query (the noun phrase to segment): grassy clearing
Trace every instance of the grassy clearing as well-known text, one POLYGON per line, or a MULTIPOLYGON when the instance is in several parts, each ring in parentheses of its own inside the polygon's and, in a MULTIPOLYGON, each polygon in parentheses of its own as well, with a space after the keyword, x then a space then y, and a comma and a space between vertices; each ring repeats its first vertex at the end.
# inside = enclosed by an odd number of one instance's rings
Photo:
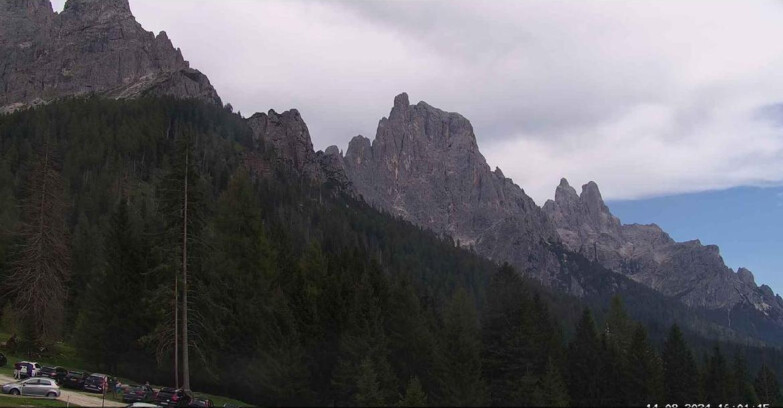
MULTIPOLYGON (((57 400, 44 398, 36 398, 15 396, 0 394, 0 406, 7 407, 65 407, 67 406, 65 402, 57 400)), ((78 406, 70 403, 70 407, 76 407, 78 406)))

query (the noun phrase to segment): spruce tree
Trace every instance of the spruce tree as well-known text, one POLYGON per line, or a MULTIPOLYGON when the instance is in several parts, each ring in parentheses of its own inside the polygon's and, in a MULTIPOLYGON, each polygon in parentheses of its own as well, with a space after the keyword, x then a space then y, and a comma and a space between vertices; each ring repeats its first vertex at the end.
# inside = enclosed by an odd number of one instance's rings
POLYGON ((746 362, 738 349, 734 355, 734 357, 731 372, 735 389, 731 402, 735 404, 749 404, 754 405, 759 403, 759 402, 749 376, 746 362))
POLYGON ((137 342, 150 328, 149 317, 145 312, 144 303, 140 301, 139 295, 143 290, 143 280, 147 271, 144 259, 144 249, 137 230, 130 221, 127 201, 122 200, 117 206, 110 223, 110 228, 104 239, 105 245, 105 266, 96 273, 88 284, 83 308, 77 321, 76 340, 81 354, 86 358, 113 373, 117 372, 118 364, 132 352, 137 342))
POLYGON ((604 380, 604 374, 600 370, 601 365, 600 356, 600 342, 592 314, 589 309, 585 309, 580 320, 578 321, 574 338, 569 345, 568 354, 568 375, 569 393, 572 403, 577 406, 596 406, 601 404, 601 384, 604 380))
POLYGON ((541 398, 539 402, 542 406, 555 407, 567 407, 569 404, 569 399, 567 386, 560 371, 557 367, 552 358, 549 357, 544 374, 540 381, 539 386, 541 398))
POLYGON ((428 404, 426 393, 423 391, 421 383, 418 379, 418 377, 412 377, 408 384, 404 397, 400 401, 398 405, 401 407, 426 407, 428 404))
POLYGON ((783 400, 783 396, 775 373, 766 364, 762 364, 754 380, 754 387, 760 403, 764 404, 779 405, 783 400))
POLYGON ((481 406, 486 404, 486 386, 482 377, 481 342, 479 333, 478 318, 473 301, 464 289, 460 289, 455 294, 447 307, 442 338, 442 351, 444 360, 443 395, 443 405, 456 406, 481 406))
POLYGON ((359 368, 359 373, 356 382, 356 388, 355 401, 358 406, 368 407, 385 406, 384 400, 373 364, 372 359, 366 358, 361 361, 359 368))
MULTIPOLYGON (((389 360, 397 377, 403 381, 415 377, 419 384, 425 384, 429 392, 438 386, 435 376, 436 354, 435 338, 430 330, 426 316, 412 285, 405 280, 399 279, 392 286, 389 300, 388 315, 386 322, 386 330, 389 341, 389 360)), ((404 387, 408 383, 400 384, 404 387)))
POLYGON ((664 372, 665 400, 673 403, 682 404, 698 400, 698 371, 691 351, 685 341, 681 330, 678 325, 674 324, 671 328, 667 339, 665 343, 662 356, 664 372))
POLYGON ((538 377, 542 373, 544 366, 538 362, 542 356, 546 357, 543 345, 536 341, 537 329, 533 306, 529 300, 527 290, 518 274, 506 264, 493 276, 488 289, 487 303, 482 319, 482 338, 484 346, 483 365, 485 376, 488 380, 490 397, 493 405, 524 405, 532 403, 531 397, 538 377))
POLYGON ((733 383, 728 365, 719 347, 715 346, 707 364, 705 375, 705 382, 704 386, 706 401, 712 404, 728 403, 734 391, 733 383))
POLYGON ((633 322, 627 313, 621 297, 616 294, 611 301, 605 328, 608 343, 617 349, 619 353, 624 354, 627 352, 634 332, 633 322))
POLYGON ((628 388, 629 402, 633 405, 641 405, 662 400, 663 376, 660 360, 655 351, 649 343, 646 330, 642 325, 637 323, 629 347, 627 361, 628 365, 626 371, 628 378, 627 384, 628 388))

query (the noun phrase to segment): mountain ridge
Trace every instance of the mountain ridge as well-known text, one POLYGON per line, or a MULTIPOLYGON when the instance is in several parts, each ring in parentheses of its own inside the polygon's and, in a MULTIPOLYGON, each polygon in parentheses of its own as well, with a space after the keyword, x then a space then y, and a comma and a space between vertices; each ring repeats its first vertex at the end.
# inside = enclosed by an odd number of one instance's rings
POLYGON ((407 93, 396 96, 390 116, 381 118, 374 141, 360 135, 352 139, 343 158, 348 177, 358 193, 371 205, 441 234, 452 236, 460 245, 473 247, 479 254, 499 263, 508 262, 548 286, 558 287, 579 297, 587 289, 564 274, 561 265, 546 248, 551 243, 562 242, 567 249, 584 255, 614 272, 627 277, 691 307, 729 311, 741 304, 746 304, 783 326, 783 300, 766 285, 757 286, 752 273, 744 267, 735 272, 726 266, 716 245, 702 245, 699 240, 677 243, 657 225, 626 225, 613 215, 604 202, 598 184, 592 181, 584 185, 579 195, 564 177, 555 192, 555 198, 538 207, 529 196, 498 168, 492 171, 480 151, 470 122, 461 115, 440 110, 424 102, 411 105, 407 93), (541 213, 547 220, 537 219, 541 213))
POLYGON ((676 297, 689 306, 698 306, 713 309, 728 309, 744 301, 779 322, 783 313, 783 300, 766 285, 757 286, 752 272, 745 268, 739 268, 736 272, 726 266, 716 245, 704 245, 698 240, 677 242, 657 225, 622 224, 610 211, 603 201, 597 185, 593 182, 584 185, 581 196, 563 179, 557 189, 554 200, 547 201, 542 208, 556 226, 562 241, 571 250, 591 256, 611 270, 629 277, 667 295, 676 297))
POLYGON ((62 12, 56 14, 49 0, 4 0, 0 5, 0 67, 0 112, 8 112, 45 103, 64 97, 92 94, 119 99, 132 98, 148 95, 158 96, 167 95, 183 98, 194 98, 222 107, 222 101, 206 76, 199 71, 191 68, 179 49, 175 49, 165 31, 156 35, 143 29, 133 16, 128 0, 67 0, 62 12))

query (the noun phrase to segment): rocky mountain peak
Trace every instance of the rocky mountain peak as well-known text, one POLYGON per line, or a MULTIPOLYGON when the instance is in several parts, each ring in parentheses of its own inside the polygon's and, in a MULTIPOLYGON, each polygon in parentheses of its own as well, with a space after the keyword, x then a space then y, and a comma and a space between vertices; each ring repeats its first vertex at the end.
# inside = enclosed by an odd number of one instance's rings
POLYGON ((457 113, 447 112, 423 102, 412 105, 406 92, 396 96, 389 117, 380 120, 374 141, 358 136, 351 140, 344 159, 346 170, 357 192, 370 204, 440 234, 448 235, 464 246, 473 245, 480 253, 494 260, 512 262, 523 272, 532 268, 531 260, 547 258, 540 242, 556 238, 556 234, 546 217, 521 188, 508 180, 499 169, 492 171, 478 148, 473 128, 469 121, 457 113))
POLYGON ((335 145, 334 145, 327 147, 327 149, 323 152, 327 155, 332 156, 340 156, 341 158, 341 153, 339 147, 335 145))
POLYGON ((78 26, 75 21, 81 22, 81 29, 97 25, 102 25, 119 24, 124 21, 128 21, 137 24, 131 10, 128 0, 68 0, 65 5, 63 11, 60 15, 65 21, 70 21, 64 25, 78 26))
POLYGON ((599 205, 604 207, 604 202, 598 186, 594 181, 591 181, 586 184, 582 186, 582 191, 580 197, 585 203, 599 205))
POLYGON ((394 109, 406 109, 410 106, 409 97, 407 93, 403 92, 395 97, 394 99, 394 103, 392 112, 394 112, 394 109))
POLYGON ((555 226, 562 241, 572 251, 580 252, 611 270, 625 275, 666 295, 680 298, 686 305, 705 307, 711 309, 730 309, 741 303, 749 304, 765 314, 771 306, 780 309, 770 315, 783 316, 783 302, 778 302, 771 290, 757 287, 752 272, 742 267, 736 273, 725 265, 718 247, 714 245, 704 245, 698 240, 677 243, 656 225, 624 225, 612 214, 604 202, 597 184, 591 181, 583 186, 579 197, 564 178, 557 188, 555 200, 546 203, 543 209, 555 226))
POLYGON ((749 270, 743 267, 742 267, 738 270, 737 274, 740 280, 744 283, 748 285, 756 286, 755 279, 753 273, 749 270))
POLYGON ((578 202, 580 198, 576 191, 569 183, 566 178, 562 178, 559 185, 556 190, 555 195, 555 202, 563 204, 566 203, 573 203, 578 202))
POLYGON ((248 123, 253 131, 256 140, 262 140, 265 145, 272 146, 278 154, 280 159, 286 161, 291 167, 300 172, 305 173, 311 173, 315 164, 313 146, 309 131, 299 112, 295 108, 280 114, 270 109, 267 114, 257 113, 248 119, 248 123))
POLYGON ((331 146, 324 152, 315 152, 309 130, 304 120, 298 110, 294 109, 279 113, 272 109, 265 113, 257 113, 250 117, 247 122, 253 133, 254 139, 275 151, 278 162, 300 176, 318 183, 330 182, 348 192, 352 192, 350 181, 347 177, 342 157, 337 146, 331 146))
POLYGON ((61 14, 54 13, 49 0, 6 0, 0 3, 0 60, 5 68, 0 72, 0 112, 6 112, 68 96, 76 96, 92 93, 111 98, 133 98, 145 95, 169 95, 182 98, 194 98, 221 105, 221 100, 207 78, 197 70, 191 69, 179 50, 174 48, 167 35, 163 32, 157 36, 145 30, 134 18, 128 0, 68 0, 61 14))

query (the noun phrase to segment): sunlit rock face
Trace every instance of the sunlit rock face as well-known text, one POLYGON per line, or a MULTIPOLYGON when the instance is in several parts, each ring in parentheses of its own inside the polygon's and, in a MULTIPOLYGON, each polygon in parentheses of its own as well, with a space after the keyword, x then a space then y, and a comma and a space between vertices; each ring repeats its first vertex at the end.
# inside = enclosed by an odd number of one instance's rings
POLYGON ((779 321, 783 315, 783 302, 769 290, 757 286, 751 272, 743 267, 736 273, 725 265, 717 246, 701 244, 698 240, 678 243, 656 225, 624 225, 612 214, 604 203, 597 185, 591 182, 583 186, 581 194, 577 194, 564 178, 557 188, 555 198, 544 205, 543 210, 553 222, 562 241, 572 251, 579 252, 616 272, 621 273, 662 293, 679 299, 687 305, 705 307, 711 309, 730 309, 739 304, 746 303, 779 321))

